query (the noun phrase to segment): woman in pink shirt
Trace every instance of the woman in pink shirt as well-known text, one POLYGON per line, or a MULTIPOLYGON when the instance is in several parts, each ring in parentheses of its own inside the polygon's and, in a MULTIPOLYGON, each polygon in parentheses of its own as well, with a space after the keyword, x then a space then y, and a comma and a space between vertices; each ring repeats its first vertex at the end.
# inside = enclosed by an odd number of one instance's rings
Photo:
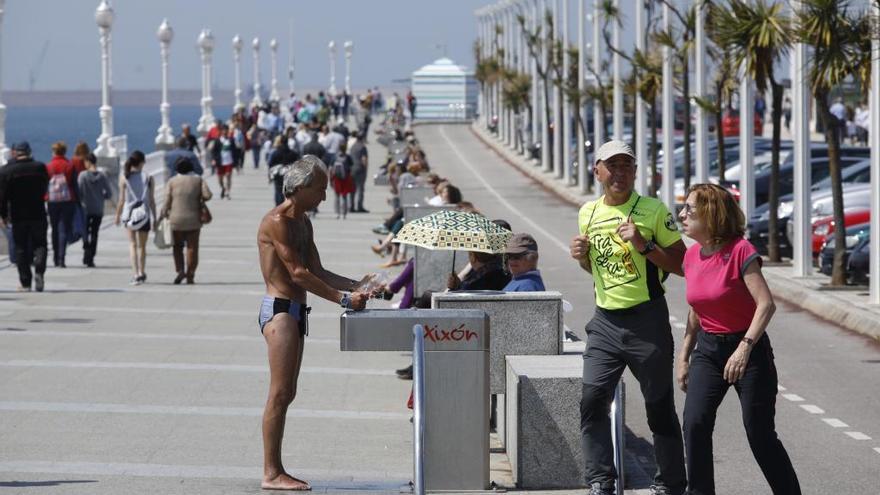
POLYGON ((772 348, 765 330, 775 310, 773 299, 761 271, 761 259, 753 246, 744 238, 744 216, 732 195, 722 187, 712 184, 698 184, 690 187, 684 207, 680 214, 685 234, 696 241, 685 254, 683 265, 687 287, 686 296, 690 307, 686 333, 677 363, 677 378, 681 389, 687 393, 683 418, 683 426, 686 449, 689 495, 715 494, 712 449, 712 438, 717 410, 730 386, 734 387, 740 399, 743 421, 751 450, 774 494, 801 494, 798 479, 788 455, 775 430, 775 405, 778 383, 772 348))

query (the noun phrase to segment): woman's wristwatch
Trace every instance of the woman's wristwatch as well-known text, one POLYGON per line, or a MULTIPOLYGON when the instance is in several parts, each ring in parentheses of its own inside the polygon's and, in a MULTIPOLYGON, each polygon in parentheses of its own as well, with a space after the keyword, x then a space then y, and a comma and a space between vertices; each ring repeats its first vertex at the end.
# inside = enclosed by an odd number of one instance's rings
POLYGON ((755 342, 754 339, 753 339, 749 337, 743 337, 742 342, 746 343, 750 348, 753 347, 755 342))

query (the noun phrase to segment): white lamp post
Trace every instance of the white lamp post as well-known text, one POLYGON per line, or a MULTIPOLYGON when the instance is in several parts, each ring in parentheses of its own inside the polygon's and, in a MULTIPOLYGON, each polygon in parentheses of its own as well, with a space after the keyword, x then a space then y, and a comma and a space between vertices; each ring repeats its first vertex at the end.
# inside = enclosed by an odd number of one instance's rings
POLYGON ((202 65, 202 73, 203 95, 201 102, 202 106, 202 115, 199 122, 197 130, 200 132, 207 132, 214 124, 214 118, 212 110, 211 81, 212 59, 212 53, 214 46, 214 38, 209 29, 204 29, 200 34, 198 38, 198 45, 201 51, 202 65))
MULTIPOLYGON (((705 98, 707 93, 706 40, 705 24, 707 11, 704 2, 700 1, 695 6, 696 11, 695 32, 695 59, 696 97, 705 98)), ((708 113, 699 103, 696 107, 696 141, 695 145, 696 153, 696 171, 695 175, 696 183, 703 183, 708 182, 709 176, 708 131, 707 121, 708 113)), ((747 118, 748 112, 744 116, 741 112, 741 118, 747 118)), ((722 98, 719 94, 715 98, 722 98)))
MULTIPOLYGON (((869 135, 871 154, 871 166, 870 179, 872 184, 880 184, 880 39, 875 37, 872 42, 872 50, 871 83, 869 109, 871 115, 869 135)), ((870 288, 870 304, 880 304, 880 192, 876 187, 872 190, 871 205, 871 217, 870 250, 869 257, 870 269, 874 276, 870 278, 869 284, 870 288)), ((880 6, 875 3, 873 9, 874 19, 880 19, 880 6)))
POLYGON ((170 122, 170 105, 168 101, 168 61, 169 47, 174 35, 173 30, 165 18, 157 30, 157 37, 160 43, 161 50, 162 72, 162 101, 160 105, 161 122, 155 142, 158 147, 169 147, 173 145, 174 139, 170 122))
POLYGON ((112 125, 113 116, 110 101, 109 77, 110 73, 110 34, 115 13, 106 0, 102 0, 95 13, 95 20, 100 33, 102 68, 102 105, 99 110, 102 129, 101 135, 97 138, 96 156, 103 157, 116 157, 116 151, 109 142, 113 132, 112 125))
MULTIPOLYGON (((809 120, 810 96, 807 79, 809 59, 807 44, 797 42, 792 49, 791 59, 792 117, 793 147, 794 162, 793 179, 793 210, 791 219, 793 230, 793 238, 791 238, 793 275, 797 277, 807 277, 813 272, 812 257, 811 185, 810 164, 811 158, 809 120)), ((740 108, 740 118, 753 118, 752 108, 740 108)), ((792 2, 793 14, 800 11, 803 7, 800 1, 792 2)))
MULTIPOLYGON (((0 100, 0 165, 4 164, 8 161, 9 150, 6 145, 5 138, 5 125, 6 107, 0 100)), ((2 26, 2 22, 5 11, 5 0, 0 0, 0 26, 2 26)), ((0 84, 0 89, 2 89, 2 84, 0 84)), ((1 77, 0 81, 2 81, 1 77)))
MULTIPOLYGON (((613 127, 613 139, 619 140, 623 140, 624 116, 624 105, 623 84, 621 76, 621 55, 616 51, 612 53, 612 63, 613 99, 612 103, 613 127)), ((612 25, 612 42, 617 50, 621 50, 620 31, 620 25, 615 19, 612 25)), ((614 9, 619 12, 619 0, 613 0, 614 9)), ((637 37, 643 33, 636 32, 637 37)))
MULTIPOLYGON (((597 79, 596 86, 601 82, 602 66, 602 26, 600 5, 598 1, 594 0, 593 12, 592 17, 588 15, 588 19, 592 20, 593 24, 592 41, 592 67, 597 79)), ((594 134, 593 145, 594 155, 592 159, 595 164, 595 153, 601 145, 605 143, 606 139, 605 132, 606 130, 604 117, 605 113, 600 102, 597 98, 593 103, 594 117, 594 134)), ((597 189, 601 186, 597 183, 597 189)))
POLYGON ((243 41, 239 35, 235 35, 232 41, 233 54, 234 60, 234 70, 235 88, 234 92, 235 98, 235 102, 234 111, 238 111, 244 106, 241 99, 242 92, 241 85, 241 53, 243 46, 243 41))
POLYGON ((252 101, 252 105, 256 107, 261 107, 263 103, 261 96, 260 71, 260 57, 259 53, 260 47, 260 42, 259 38, 255 37, 252 42, 254 66, 254 78, 253 87, 254 95, 252 101))
MULTIPOLYGON (((640 195, 645 195, 648 189, 647 176, 648 165, 651 161, 648 156, 647 145, 647 124, 646 103, 637 90, 635 97, 635 150, 638 164, 636 182, 636 190, 640 195)), ((646 46, 645 32, 646 26, 646 14, 643 0, 634 0, 636 12, 635 18, 636 48, 644 53, 646 46)))
POLYGON ((328 44, 328 51, 330 59, 330 80, 329 91, 330 95, 336 95, 336 79, 335 75, 336 63, 336 46, 335 41, 331 40, 328 44))
POLYGON ((351 93, 351 80, 350 76, 351 66, 351 60, 353 53, 353 41, 344 41, 345 67, 345 92, 350 95, 351 93))
MULTIPOLYGON (((586 133, 584 127, 586 124, 585 106, 583 97, 579 96, 577 109, 578 121, 583 123, 584 126, 578 125, 576 142, 577 146, 578 178, 579 189, 582 193, 586 193, 588 188, 588 184, 585 147, 586 133)), ((585 64, 586 60, 585 45, 586 41, 585 36, 585 6, 586 0, 578 0, 577 44, 578 48, 578 93, 583 96, 585 89, 585 64)))
MULTIPOLYGON (((674 90, 672 50, 668 47, 662 47, 662 119, 663 141, 662 147, 663 155, 663 171, 660 198, 671 210, 674 205, 675 165, 673 160, 674 154, 674 90)), ((671 10, 668 4, 664 3, 662 9, 662 26, 665 31, 669 31, 671 22, 671 10)))
POLYGON ((295 73, 294 60, 294 55, 293 32, 294 34, 293 18, 290 18, 289 25, 289 33, 288 56, 288 72, 289 94, 293 95, 295 91, 294 78, 295 73))
POLYGON ((277 40, 274 38, 270 40, 270 58, 271 64, 270 101, 276 102, 280 101, 280 95, 278 90, 277 67, 277 54, 278 44, 277 40))
MULTIPOLYGON (((564 183, 567 187, 571 182, 571 151, 570 147, 571 133, 571 103, 567 90, 563 95, 562 125, 561 129, 562 133, 562 170, 557 171, 557 177, 563 180, 564 183)), ((569 12, 569 0, 562 0, 562 38, 563 78, 567 80, 571 63, 568 55, 569 33, 568 10, 569 12)))

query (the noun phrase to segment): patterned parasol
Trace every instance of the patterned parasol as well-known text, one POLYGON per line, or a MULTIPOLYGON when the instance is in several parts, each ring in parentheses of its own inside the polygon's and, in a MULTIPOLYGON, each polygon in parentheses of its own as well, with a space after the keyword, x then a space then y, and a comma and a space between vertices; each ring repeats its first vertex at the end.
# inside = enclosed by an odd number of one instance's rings
POLYGON ((419 246, 431 250, 461 250, 481 252, 494 254, 503 252, 513 232, 495 224, 480 214, 450 210, 443 210, 406 223, 396 236, 394 242, 419 246))

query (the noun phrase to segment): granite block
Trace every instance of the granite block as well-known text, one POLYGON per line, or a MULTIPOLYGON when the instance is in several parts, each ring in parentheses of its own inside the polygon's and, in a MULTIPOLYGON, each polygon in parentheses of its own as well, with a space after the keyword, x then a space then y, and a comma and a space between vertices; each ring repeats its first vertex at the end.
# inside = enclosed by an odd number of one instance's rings
POLYGON ((560 337, 563 326, 562 299, 561 293, 549 291, 543 292, 513 292, 509 293, 489 291, 434 293, 432 300, 432 308, 481 309, 489 315, 490 335, 490 394, 505 394, 506 356, 533 355, 557 355, 563 351, 560 337))
POLYGON ((582 357, 575 355, 556 356, 508 356, 507 361, 507 421, 506 444, 516 486, 523 489, 571 489, 584 487, 584 458, 580 441, 580 420, 579 405, 581 393, 582 357))
MULTIPOLYGON (((468 257, 465 251, 457 252, 445 250, 430 250, 420 247, 415 247, 414 284, 414 294, 418 297, 426 291, 446 291, 448 277, 453 270, 453 253, 455 253, 455 272, 461 271, 468 262, 468 257)), ((415 210, 422 210, 422 208, 415 208, 415 210)))
POLYGON ((412 206, 425 206, 428 204, 428 200, 435 195, 434 191, 432 187, 408 187, 403 189, 399 193, 400 203, 403 207, 412 206))

